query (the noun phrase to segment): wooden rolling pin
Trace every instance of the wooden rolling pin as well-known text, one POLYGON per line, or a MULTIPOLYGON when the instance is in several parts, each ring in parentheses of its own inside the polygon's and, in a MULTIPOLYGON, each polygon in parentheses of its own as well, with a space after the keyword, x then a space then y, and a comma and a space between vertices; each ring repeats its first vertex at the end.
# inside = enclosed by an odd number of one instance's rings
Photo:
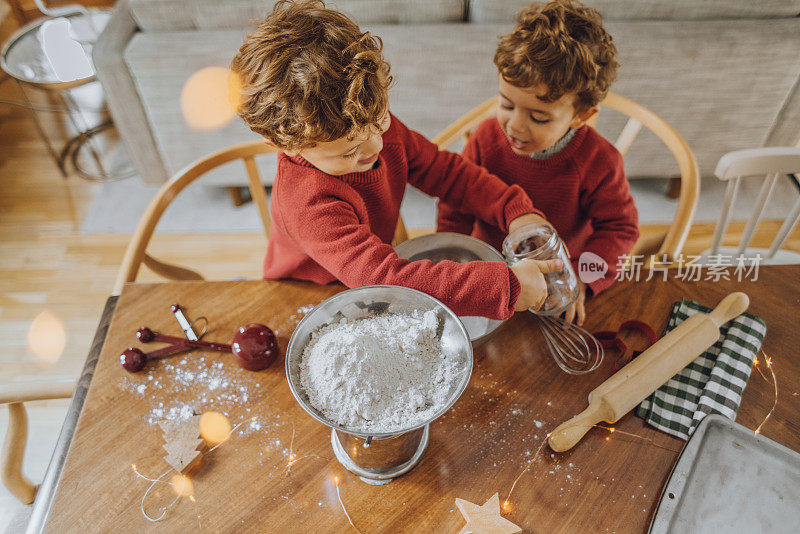
POLYGON ((549 445, 555 452, 562 452, 574 446, 592 426, 601 421, 614 423, 716 342, 720 335, 720 326, 745 312, 749 304, 749 298, 745 293, 735 292, 725 297, 710 314, 698 313, 688 318, 615 374, 592 391, 588 396, 589 404, 588 408, 554 430, 549 437, 549 445))

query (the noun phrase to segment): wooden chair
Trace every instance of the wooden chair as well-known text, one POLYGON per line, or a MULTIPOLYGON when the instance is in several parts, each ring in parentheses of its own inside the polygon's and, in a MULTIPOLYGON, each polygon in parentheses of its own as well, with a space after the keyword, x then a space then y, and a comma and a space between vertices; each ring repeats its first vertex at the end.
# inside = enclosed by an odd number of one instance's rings
MULTIPOLYGON (((147 254, 146 248, 160 218, 170 203, 185 187, 210 170, 237 159, 243 160, 249 180, 249 186, 252 197, 259 210, 266 236, 269 237, 270 223, 266 194, 253 157, 276 150, 259 140, 229 147, 205 157, 190 165, 164 184, 148 206, 127 248, 113 291, 114 296, 119 294, 125 282, 134 281, 142 262, 162 277, 178 280, 199 280, 204 278, 196 271, 162 262, 147 254)), ((37 488, 22 475, 21 469, 27 437, 27 416, 23 402, 28 401, 71 397, 75 386, 75 379, 6 385, 0 386, 0 404, 9 404, 9 427, 0 461, 3 482, 12 494, 25 504, 33 503, 37 488)))
MULTIPOLYGON (((261 140, 257 140, 232 146, 215 152, 196 161, 180 171, 162 186, 145 211, 124 255, 122 263, 113 291, 113 295, 118 295, 125 283, 135 281, 142 262, 155 273, 172 280, 203 280, 202 275, 190 269, 162 262, 147 253, 146 250, 161 216, 172 201, 183 189, 210 170, 238 159, 242 159, 248 176, 251 196, 258 208, 266 237, 269 240, 270 228, 270 216, 266 193, 254 158, 259 155, 278 151, 261 140)), ((401 217, 397 224, 393 244, 404 241, 409 238, 401 217)))
MULTIPOLYGON (((669 149, 677 161, 680 171, 680 194, 673 223, 666 233, 642 240, 637 243, 632 254, 646 255, 668 261, 676 258, 680 254, 688 235, 693 219, 699 196, 700 174, 696 160, 689 146, 676 130, 660 117, 645 107, 629 99, 611 92, 600 104, 601 113, 605 107, 630 117, 614 144, 623 156, 627 153, 641 129, 645 127, 652 131, 669 149)), ((484 120, 495 115, 498 97, 493 97, 469 112, 432 139, 442 149, 447 149, 461 139, 467 139, 475 127, 484 120)), ((588 121, 593 126, 597 123, 597 114, 588 121)))
POLYGON ((38 488, 23 475, 22 466, 27 439, 27 414, 24 403, 31 401, 68 398, 72 396, 76 383, 75 379, 51 379, 32 382, 13 383, 0 385, 0 405, 7 404, 9 412, 9 423, 0 459, 0 469, 2 473, 2 481, 11 494, 24 504, 31 504, 34 500, 38 488))
POLYGON ((224 148, 197 160, 180 171, 164 184, 147 207, 139 223, 125 252, 119 273, 113 289, 113 295, 119 295, 125 283, 135 281, 142 262, 155 273, 165 278, 173 280, 203 280, 202 275, 190 269, 162 262, 148 254, 146 250, 161 216, 175 197, 190 184, 211 170, 235 160, 242 160, 248 177, 250 194, 259 211, 266 238, 270 236, 270 216, 266 193, 254 157, 263 154, 276 152, 276 149, 268 145, 262 140, 256 140, 224 148))
POLYGON ((763 264, 800 264, 800 254, 780 249, 800 219, 800 196, 796 201, 773 240, 769 249, 749 248, 768 201, 779 178, 785 175, 800 173, 800 147, 765 147, 736 151, 725 154, 719 161, 714 173, 718 179, 727 182, 723 206, 719 221, 716 226, 711 248, 701 256, 701 263, 708 263, 711 256, 723 255, 753 257, 757 254, 764 258, 763 264), (763 183, 755 200, 753 212, 747 221, 738 246, 734 248, 722 248, 722 243, 731 215, 731 209, 735 202, 741 181, 744 177, 758 177, 763 183))

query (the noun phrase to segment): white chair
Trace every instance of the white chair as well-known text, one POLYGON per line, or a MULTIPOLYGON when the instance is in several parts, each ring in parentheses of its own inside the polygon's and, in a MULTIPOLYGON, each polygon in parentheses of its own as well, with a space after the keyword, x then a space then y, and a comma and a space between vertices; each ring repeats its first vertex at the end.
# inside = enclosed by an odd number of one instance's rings
POLYGON ((800 253, 780 249, 800 219, 800 194, 768 249, 760 248, 749 248, 756 230, 762 218, 766 206, 778 180, 785 175, 800 173, 800 147, 766 147, 731 152, 724 155, 719 161, 715 171, 716 178, 727 182, 723 206, 719 221, 716 226, 711 248, 701 255, 700 263, 714 263, 713 257, 752 258, 761 257, 760 264, 800 264, 800 253), (737 247, 722 247, 723 239, 731 217, 731 213, 743 178, 754 179, 755 176, 764 181, 755 199, 753 211, 746 223, 737 247))

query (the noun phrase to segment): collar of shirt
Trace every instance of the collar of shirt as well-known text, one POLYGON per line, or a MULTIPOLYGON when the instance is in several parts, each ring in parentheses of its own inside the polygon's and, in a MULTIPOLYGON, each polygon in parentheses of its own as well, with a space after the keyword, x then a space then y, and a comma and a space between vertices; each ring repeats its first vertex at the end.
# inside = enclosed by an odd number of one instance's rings
POLYGON ((546 159, 557 154, 567 147, 575 135, 578 130, 570 128, 556 143, 544 150, 530 154, 529 157, 533 159, 546 159))

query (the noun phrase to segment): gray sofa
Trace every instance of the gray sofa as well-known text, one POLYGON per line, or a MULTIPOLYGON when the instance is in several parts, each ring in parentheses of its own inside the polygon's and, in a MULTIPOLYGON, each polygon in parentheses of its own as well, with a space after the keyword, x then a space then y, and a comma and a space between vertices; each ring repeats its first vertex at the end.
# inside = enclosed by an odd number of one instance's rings
MULTIPOLYGON (((711 175, 719 157, 727 151, 765 145, 794 145, 800 135, 800 1, 788 0, 586 0, 601 11, 620 51, 621 71, 612 90, 640 102, 665 118, 686 138, 696 155, 703 175, 711 175)), ((110 23, 94 49, 94 60, 115 122, 143 180, 157 184, 198 157, 228 145, 256 138, 237 118, 215 131, 193 131, 182 117, 179 99, 184 82, 195 72, 207 66, 227 66, 251 26, 272 8, 272 0, 119 0, 110 23)), ((510 31, 514 14, 526 0, 338 0, 330 2, 382 38, 395 80, 391 93, 392 112, 411 127, 430 137, 467 111, 496 93, 496 70, 491 62, 498 35, 510 31)), ((656 138, 642 134, 625 160, 629 177, 677 176, 677 165, 656 138)), ((217 171, 210 181, 227 185, 246 184, 244 173, 237 167, 217 171)), ((612 139, 623 119, 602 113, 599 130, 612 139)), ((259 161, 266 183, 274 177, 274 157, 259 161)))

